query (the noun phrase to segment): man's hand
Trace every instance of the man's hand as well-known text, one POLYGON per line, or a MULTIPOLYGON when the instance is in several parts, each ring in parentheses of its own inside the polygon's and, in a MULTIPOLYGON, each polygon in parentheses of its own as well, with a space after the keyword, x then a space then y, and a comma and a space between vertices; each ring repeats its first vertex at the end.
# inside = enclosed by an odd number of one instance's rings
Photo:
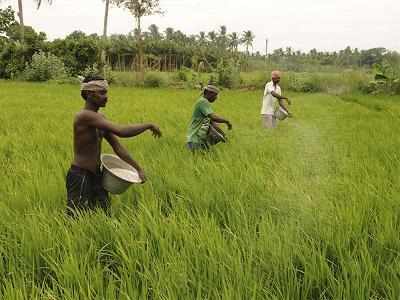
POLYGON ((151 130, 154 137, 156 138, 160 138, 162 135, 161 131, 160 131, 159 127, 155 126, 157 125, 152 124, 150 128, 150 130, 151 130))
POLYGON ((286 98, 287 101, 290 106, 292 104, 291 100, 288 99, 290 98, 286 98))
POLYGON ((228 130, 232 130, 232 128, 233 128, 231 123, 228 121, 227 124, 228 130))
POLYGON ((144 184, 147 180, 146 176, 143 170, 139 170, 138 173, 139 177, 141 180, 142 181, 141 184, 144 184))

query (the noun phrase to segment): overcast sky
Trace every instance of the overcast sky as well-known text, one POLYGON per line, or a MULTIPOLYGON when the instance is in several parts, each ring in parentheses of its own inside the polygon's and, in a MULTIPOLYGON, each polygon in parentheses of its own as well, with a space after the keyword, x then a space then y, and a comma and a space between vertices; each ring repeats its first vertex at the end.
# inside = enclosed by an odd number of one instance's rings
MULTIPOLYGON (((394 0, 282 0, 278 1, 260 0, 160 0, 161 6, 165 12, 164 16, 144 17, 144 29, 154 22, 163 30, 169 26, 189 34, 195 34, 201 31, 217 30, 220 25, 226 25, 229 32, 235 31, 240 33, 245 30, 252 30, 256 36, 254 48, 265 54, 265 38, 269 39, 270 49, 290 46, 297 50, 308 50, 314 48, 321 50, 338 50, 349 46, 364 49, 376 47, 382 47, 400 51, 400 0, 394 0)), ((25 24, 32 26, 37 30, 46 32, 50 39, 62 37, 75 30, 79 30, 89 33, 102 33, 104 10, 104 3, 100 0, 53 0, 52 7, 45 4, 37 11, 33 0, 24 0, 25 24)), ((127 33, 133 29, 134 23, 128 12, 118 8, 112 7, 110 12, 109 27, 109 33, 127 33)), ((1 8, 11 5, 17 10, 17 0, 2 0, 1 8)))

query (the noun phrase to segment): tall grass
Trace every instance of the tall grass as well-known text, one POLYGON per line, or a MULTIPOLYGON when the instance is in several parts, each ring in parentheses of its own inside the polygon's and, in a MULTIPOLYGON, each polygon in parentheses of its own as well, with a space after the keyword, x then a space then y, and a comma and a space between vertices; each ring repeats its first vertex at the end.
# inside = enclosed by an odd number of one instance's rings
MULTIPOLYGON (((283 73, 281 85, 286 90, 294 92, 302 92, 311 93, 322 92, 337 95, 359 92, 361 87, 367 84, 373 78, 369 74, 359 71, 345 71, 338 73, 326 73, 322 72, 318 73, 310 73, 306 72, 302 73, 289 71, 283 73)), ((242 84, 241 82, 242 87, 247 87, 259 89, 263 87, 266 82, 270 80, 270 70, 262 72, 241 73, 242 84)))
MULTIPOLYGON (((156 142, 149 134, 122 142, 144 166, 150 181, 143 186, 136 186, 123 195, 113 198, 113 215, 110 219, 99 212, 73 220, 65 218, 65 174, 72 157, 72 120, 74 114, 83 104, 76 86, 0 82, 0 102, 3 112, 0 116, 0 164, 2 168, 0 191, 0 299, 397 299, 400 294, 400 246, 399 235, 400 157, 398 151, 400 140, 396 130, 400 124, 398 98, 384 99, 355 97, 359 102, 323 94, 292 94, 294 119, 280 124, 275 132, 266 132, 260 128, 259 114, 261 91, 251 92, 225 91, 214 106, 217 112, 231 119, 235 127, 229 135, 230 144, 218 146, 208 155, 190 155, 184 146, 186 129, 197 92, 184 90, 112 88, 105 114, 120 123, 148 121, 156 121, 164 131, 163 139, 156 142), (370 101, 382 102, 383 110, 374 110, 361 104, 370 101)), ((108 146, 103 151, 111 152, 108 146)))
MULTIPOLYGON (((295 92, 313 93, 322 92, 336 95, 363 92, 373 78, 373 76, 363 71, 353 71, 349 70, 335 73, 319 72, 312 73, 310 72, 298 72, 288 71, 283 73, 281 85, 285 90, 295 92)), ((191 89, 206 85, 213 77, 216 82, 219 74, 207 73, 196 73, 188 69, 187 71, 171 72, 172 73, 162 72, 149 72, 147 73, 144 85, 150 87, 169 87, 186 89, 191 89)), ((269 80, 272 69, 268 69, 263 71, 257 71, 240 73, 240 77, 234 85, 235 89, 262 89, 269 80)), ((112 83, 118 86, 131 87, 139 87, 144 84, 138 81, 135 73, 123 72, 112 72, 112 83)))
MULTIPOLYGON (((212 75, 211 73, 197 73, 189 69, 182 69, 181 71, 173 72, 154 72, 150 71, 146 72, 146 76, 151 78, 149 81, 145 79, 144 85, 148 87, 162 87, 185 88, 193 88, 197 85, 201 83, 204 85, 208 83, 212 75), (151 79, 152 78, 156 78, 156 80, 152 80, 151 79), (156 81, 156 84, 151 84, 155 81, 156 81)), ((110 81, 114 84, 118 86, 127 87, 138 87, 143 86, 143 82, 139 81, 136 73, 132 72, 112 72, 110 81)), ((216 73, 212 76, 216 77, 216 73)))

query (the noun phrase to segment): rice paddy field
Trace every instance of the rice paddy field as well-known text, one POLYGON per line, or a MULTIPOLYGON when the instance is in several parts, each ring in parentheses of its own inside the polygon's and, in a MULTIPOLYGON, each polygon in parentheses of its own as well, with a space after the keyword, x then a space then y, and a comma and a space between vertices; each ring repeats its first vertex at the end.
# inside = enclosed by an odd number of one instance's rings
MULTIPOLYGON (((224 91, 214 106, 217 112, 231 120, 235 129, 229 133, 229 143, 218 146, 206 155, 193 155, 185 149, 185 136, 193 105, 199 93, 191 90, 111 88, 108 106, 104 111, 107 117, 121 124, 153 121, 161 127, 164 137, 156 141, 150 133, 122 142, 146 170, 149 180, 145 185, 135 186, 123 195, 113 197, 112 218, 99 212, 72 219, 64 216, 66 204, 65 176, 72 159, 72 122, 74 115, 83 105, 77 85, 35 84, 0 81, 0 299, 312 299, 400 299, 400 134, 400 97, 351 95, 342 97, 325 94, 292 94, 294 118, 281 123, 275 131, 262 130, 259 114, 262 91, 224 91)), ((104 146, 103 152, 111 153, 110 146, 104 146)))

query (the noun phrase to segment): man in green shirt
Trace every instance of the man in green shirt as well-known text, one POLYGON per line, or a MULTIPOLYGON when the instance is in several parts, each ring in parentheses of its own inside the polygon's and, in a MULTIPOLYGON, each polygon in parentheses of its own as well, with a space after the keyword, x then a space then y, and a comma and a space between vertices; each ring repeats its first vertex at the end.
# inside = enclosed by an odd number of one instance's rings
POLYGON ((219 92, 218 88, 212 85, 208 85, 204 90, 202 97, 195 104, 193 113, 188 132, 187 141, 187 145, 189 149, 193 151, 198 150, 208 150, 210 145, 209 137, 211 128, 217 129, 219 131, 216 123, 225 123, 230 131, 232 128, 232 124, 227 120, 223 118, 218 116, 214 113, 212 108, 211 103, 215 102, 218 96, 219 92))

